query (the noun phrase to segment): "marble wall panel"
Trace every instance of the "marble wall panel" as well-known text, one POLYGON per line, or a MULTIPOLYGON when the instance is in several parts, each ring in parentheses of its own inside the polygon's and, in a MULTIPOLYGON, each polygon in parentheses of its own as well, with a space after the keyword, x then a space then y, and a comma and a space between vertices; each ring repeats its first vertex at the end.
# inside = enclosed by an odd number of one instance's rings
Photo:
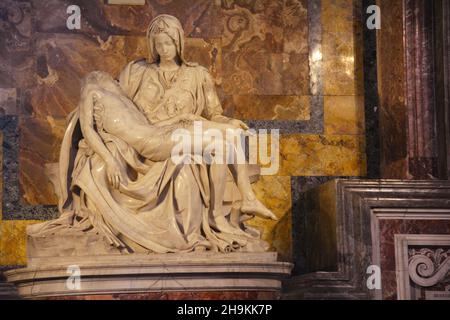
MULTIPOLYGON (((69 34, 45 34, 41 33, 37 36, 36 43, 37 77, 38 85, 30 91, 30 103, 33 116, 44 117, 48 116, 63 117, 76 107, 79 97, 81 80, 85 75, 94 70, 101 70, 117 76, 125 65, 130 61, 144 57, 148 51, 145 37, 139 36, 111 36, 105 41, 98 37, 94 40, 81 35, 69 34)), ((220 49, 218 40, 189 39, 186 45, 187 57, 198 62, 211 70, 212 74, 219 77, 221 66, 220 49)))
POLYGON ((258 198, 276 215, 279 221, 267 220, 256 217, 256 218, 248 222, 248 225, 258 229, 261 231, 263 239, 269 242, 273 250, 276 250, 284 259, 291 260, 292 244, 292 230, 290 222, 291 220, 291 192, 290 177, 270 176, 262 176, 260 180, 253 185, 253 189, 258 198))
POLYGON ((53 205, 57 204, 57 200, 54 189, 45 172, 45 165, 51 163, 58 162, 59 158, 59 151, 64 133, 66 122, 64 118, 54 118, 49 115, 46 119, 38 118, 26 118, 21 120, 19 125, 20 133, 20 144, 21 148, 19 156, 19 166, 20 170, 19 179, 20 189, 23 201, 32 205, 53 205))
MULTIPOLYGON (((3 192, 4 188, 3 167, 4 162, 3 155, 3 148, 4 147, 2 147, 0 151, 0 200, 3 204, 3 192)), ((0 227, 3 219, 3 206, 0 206, 0 227)), ((0 132, 0 144, 3 146, 4 136, 2 132, 0 132)), ((0 236, 0 243, 1 241, 1 234, 0 236)))
POLYGON ((11 115, 16 113, 17 109, 17 89, 15 88, 0 88, 0 116, 7 115, 11 115))
POLYGON ((37 68, 36 73, 38 84, 35 88, 31 89, 31 106, 33 115, 44 118, 48 116, 63 117, 75 108, 78 102, 81 82, 82 77, 94 70, 106 71, 116 77, 127 62, 144 56, 146 51, 145 37, 135 37, 111 36, 105 41, 99 38, 94 40, 81 35, 69 34, 41 34, 36 37, 36 52, 37 68))
POLYGON ((0 2, 0 88, 28 87, 33 85, 35 81, 34 76, 34 62, 32 48, 32 16, 30 3, 8 0, 0 2))
POLYGON ((221 24, 217 23, 221 14, 218 1, 204 0, 191 0, 187 6, 185 0, 159 0, 149 1, 143 6, 107 5, 101 0, 51 0, 45 1, 33 0, 36 16, 37 32, 59 33, 72 32, 101 36, 105 40, 110 35, 145 35, 146 29, 153 18, 162 13, 174 15, 178 17, 182 23, 187 36, 193 37, 208 38, 221 37, 221 24), (66 23, 68 15, 66 11, 69 5, 78 5, 81 10, 81 30, 68 30, 66 23))
POLYGON ((292 1, 258 1, 254 2, 242 1, 222 1, 223 17, 223 38, 224 79, 223 88, 226 94, 292 95, 309 95, 309 73, 307 7, 305 2, 294 0, 292 1))
POLYGON ((223 100, 223 108, 232 116, 239 119, 252 120, 263 120, 268 119, 275 120, 298 121, 302 120, 306 121, 310 119, 310 111, 311 105, 309 96, 278 96, 240 95, 235 95, 233 96, 226 96, 223 100))
POLYGON ((11 265, 26 265, 26 234, 25 232, 28 225, 40 222, 40 221, 19 220, 21 221, 0 221, 0 266, 11 265))
POLYGON ((380 125, 381 147, 381 177, 393 179, 402 179, 407 178, 407 121, 405 89, 405 65, 403 33, 398 31, 403 29, 403 6, 402 1, 392 1, 378 0, 376 5, 379 5, 382 12, 386 12, 383 16, 382 29, 379 31, 377 41, 378 69, 378 89, 380 101, 380 106, 379 115, 380 125))
POLYGON ((364 136, 352 135, 317 135, 293 134, 282 136, 280 140, 280 170, 278 175, 285 176, 364 176, 366 169, 365 142, 364 136))
POLYGON ((325 133, 330 135, 337 134, 350 134, 361 135, 365 133, 364 97, 362 96, 324 96, 324 121, 325 133))

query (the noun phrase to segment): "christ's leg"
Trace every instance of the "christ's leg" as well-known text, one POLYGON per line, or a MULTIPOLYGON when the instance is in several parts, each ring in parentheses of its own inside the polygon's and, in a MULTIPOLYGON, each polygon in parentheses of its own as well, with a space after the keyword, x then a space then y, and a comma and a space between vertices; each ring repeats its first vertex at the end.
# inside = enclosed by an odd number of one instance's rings
MULTIPOLYGON (((265 218, 277 220, 277 217, 258 200, 255 195, 251 186, 246 162, 240 164, 239 161, 246 158, 241 147, 241 140, 240 136, 234 135, 232 141, 216 138, 213 145, 210 141, 201 138, 202 144, 201 150, 192 150, 193 154, 201 153, 200 156, 204 156, 205 149, 213 155, 215 164, 211 165, 212 170, 211 173, 214 177, 211 184, 213 189, 214 197, 213 203, 216 209, 222 206, 225 184, 215 185, 226 178, 226 165, 229 165, 233 173, 237 185, 242 197, 242 203, 241 210, 243 213, 252 214, 265 218), (229 155, 223 150, 231 150, 232 159, 228 158, 229 155), (220 147, 220 150, 214 150, 214 146, 220 147)), ((191 131, 191 137, 190 142, 200 138, 191 131)))

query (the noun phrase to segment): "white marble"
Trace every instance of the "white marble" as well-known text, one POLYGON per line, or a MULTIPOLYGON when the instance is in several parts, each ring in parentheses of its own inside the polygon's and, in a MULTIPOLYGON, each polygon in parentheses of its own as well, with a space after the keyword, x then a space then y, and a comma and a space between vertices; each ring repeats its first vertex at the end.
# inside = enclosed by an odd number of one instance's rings
POLYGON ((281 288, 281 280, 289 276, 293 265, 289 263, 278 262, 276 253, 241 253, 221 254, 204 252, 200 253, 147 255, 143 254, 76 257, 70 258, 34 259, 30 261, 29 267, 5 272, 9 282, 16 284, 20 295, 25 298, 37 298, 70 295, 83 295, 121 293, 134 293, 172 291, 270 291, 280 292, 281 288), (79 287, 75 288, 67 283, 74 266, 80 269, 79 287))

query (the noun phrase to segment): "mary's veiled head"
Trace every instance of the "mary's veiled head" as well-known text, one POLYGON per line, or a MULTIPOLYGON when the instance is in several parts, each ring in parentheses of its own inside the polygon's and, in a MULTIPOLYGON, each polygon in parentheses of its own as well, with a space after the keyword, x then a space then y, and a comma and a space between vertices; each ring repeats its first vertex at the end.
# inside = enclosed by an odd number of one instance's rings
POLYGON ((176 17, 170 15, 162 14, 153 19, 148 28, 147 33, 147 37, 149 52, 148 63, 160 62, 160 57, 156 45, 155 41, 158 35, 164 34, 171 38, 176 48, 177 53, 177 57, 180 62, 187 63, 184 57, 184 31, 180 22, 176 17))

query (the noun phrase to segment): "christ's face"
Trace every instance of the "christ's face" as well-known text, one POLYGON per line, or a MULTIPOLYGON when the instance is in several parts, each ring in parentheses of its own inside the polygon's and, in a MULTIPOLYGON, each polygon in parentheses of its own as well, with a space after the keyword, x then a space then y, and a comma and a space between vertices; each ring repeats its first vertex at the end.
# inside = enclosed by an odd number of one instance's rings
POLYGON ((156 50, 159 55, 161 60, 164 61, 173 61, 177 56, 177 51, 176 46, 174 42, 171 37, 170 37, 165 33, 160 33, 155 36, 155 46, 156 50))

